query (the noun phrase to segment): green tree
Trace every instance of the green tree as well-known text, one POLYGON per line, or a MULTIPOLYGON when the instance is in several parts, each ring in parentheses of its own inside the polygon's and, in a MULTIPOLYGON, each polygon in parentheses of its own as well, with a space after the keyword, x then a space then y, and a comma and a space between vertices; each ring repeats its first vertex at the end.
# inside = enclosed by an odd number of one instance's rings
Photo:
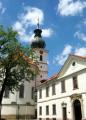
POLYGON ((33 79, 34 75, 37 74, 38 69, 35 63, 34 62, 34 52, 30 49, 32 48, 26 48, 19 43, 18 39, 18 35, 16 31, 15 31, 11 28, 9 28, 5 30, 2 25, 1 27, 0 25, 0 106, 2 106, 2 103, 3 95, 6 87, 7 89, 8 87, 9 91, 13 92, 13 91, 18 89, 21 82, 22 84, 24 81, 25 80, 29 81, 33 79), (37 72, 34 72, 35 71, 37 72))

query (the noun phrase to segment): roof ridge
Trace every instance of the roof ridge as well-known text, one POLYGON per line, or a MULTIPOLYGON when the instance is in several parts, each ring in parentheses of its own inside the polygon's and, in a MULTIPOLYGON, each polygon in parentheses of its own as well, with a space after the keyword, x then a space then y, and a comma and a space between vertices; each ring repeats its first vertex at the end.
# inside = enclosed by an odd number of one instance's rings
POLYGON ((74 54, 70 54, 70 56, 73 56, 78 57, 84 59, 86 59, 86 56, 83 56, 74 54))

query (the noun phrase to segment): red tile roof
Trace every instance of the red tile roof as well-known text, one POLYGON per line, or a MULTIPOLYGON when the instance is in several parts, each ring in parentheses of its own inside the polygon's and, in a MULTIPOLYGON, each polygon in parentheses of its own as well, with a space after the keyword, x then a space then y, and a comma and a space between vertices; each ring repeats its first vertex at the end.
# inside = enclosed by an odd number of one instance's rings
POLYGON ((38 67, 28 56, 24 55, 23 54, 24 61, 25 59, 28 63, 29 64, 34 66, 38 68, 38 67))
POLYGON ((48 81, 52 80, 58 77, 60 75, 57 73, 52 76, 53 77, 48 78, 48 81))
POLYGON ((47 83, 48 82, 52 80, 53 80, 58 77, 59 74, 57 73, 55 74, 51 77, 45 80, 43 81, 45 82, 41 82, 43 80, 39 81, 42 83, 41 84, 37 86, 40 86, 47 83))

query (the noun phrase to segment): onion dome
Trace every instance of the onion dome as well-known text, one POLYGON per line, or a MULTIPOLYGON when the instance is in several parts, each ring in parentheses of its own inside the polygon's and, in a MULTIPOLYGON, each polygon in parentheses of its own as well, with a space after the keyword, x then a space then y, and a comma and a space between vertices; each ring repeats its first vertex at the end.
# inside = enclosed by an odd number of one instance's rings
POLYGON ((39 29, 39 22, 38 24, 38 28, 34 30, 34 35, 35 33, 34 38, 34 40, 31 44, 31 48, 43 48, 43 50, 46 46, 45 41, 43 40, 41 35, 42 31, 43 30, 39 29))

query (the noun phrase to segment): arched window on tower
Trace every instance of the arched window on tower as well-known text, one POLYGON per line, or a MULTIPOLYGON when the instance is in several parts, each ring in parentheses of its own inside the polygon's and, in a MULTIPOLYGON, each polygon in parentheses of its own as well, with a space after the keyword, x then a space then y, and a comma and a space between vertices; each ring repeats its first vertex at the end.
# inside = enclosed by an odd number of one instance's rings
POLYGON ((40 55, 40 61, 43 61, 43 57, 44 56, 40 55))

